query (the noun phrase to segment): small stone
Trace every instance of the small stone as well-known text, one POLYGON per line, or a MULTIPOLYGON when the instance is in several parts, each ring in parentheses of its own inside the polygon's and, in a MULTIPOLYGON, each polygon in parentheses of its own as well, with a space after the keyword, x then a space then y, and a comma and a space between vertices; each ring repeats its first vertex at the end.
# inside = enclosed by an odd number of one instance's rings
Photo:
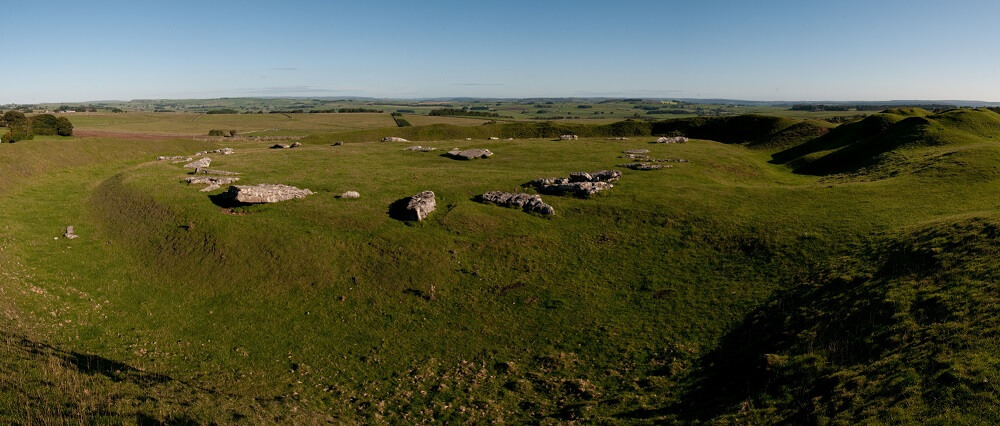
POLYGON ((290 145, 290 148, 294 148, 301 147, 302 145, 300 142, 296 141, 290 145))
POLYGON ((355 199, 360 197, 360 196, 359 192, 353 191, 347 191, 340 195, 340 198, 351 199, 355 199))
MULTIPOLYGON (((79 238, 79 236, 75 234, 74 226, 71 225, 66 227, 66 233, 65 231, 64 237, 68 239, 74 239, 79 238)), ((58 237, 54 238, 58 240, 58 237)))
POLYGON ((408 140, 403 138, 397 137, 384 137, 381 142, 409 142, 408 140))

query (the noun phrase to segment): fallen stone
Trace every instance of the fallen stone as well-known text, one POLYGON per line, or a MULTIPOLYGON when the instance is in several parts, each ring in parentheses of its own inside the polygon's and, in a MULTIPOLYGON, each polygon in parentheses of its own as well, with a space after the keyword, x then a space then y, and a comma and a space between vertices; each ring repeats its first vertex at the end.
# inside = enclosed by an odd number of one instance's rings
POLYGON ((465 138, 466 141, 470 141, 473 139, 471 138, 465 138))
POLYGON ((189 184, 203 184, 208 185, 200 190, 202 192, 210 192, 218 189, 225 184, 230 184, 240 180, 238 177, 218 177, 206 176, 200 177, 189 177, 184 180, 189 184))
POLYGON ((683 143, 688 142, 689 138, 681 136, 677 136, 675 137, 661 137, 656 140, 655 143, 683 143))
POLYGON ((171 164, 176 164, 184 162, 189 162, 193 160, 193 157, 184 157, 186 158, 176 160, 171 162, 171 164))
POLYGON ((629 138, 627 137, 609 137, 611 138, 607 138, 607 140, 629 140, 629 138))
POLYGON ((517 207, 523 209, 524 211, 538 213, 544 215, 551 215, 555 213, 554 208, 542 201, 541 196, 522 193, 512 193, 496 191, 490 191, 479 196, 480 201, 508 207, 517 207))
POLYGON ((499 137, 488 137, 488 140, 499 140, 499 137))
POLYGON ((185 168, 192 168, 196 169, 201 168, 206 168, 210 166, 212 160, 208 157, 204 157, 189 163, 182 166, 185 168))
POLYGON ((448 156, 454 159, 467 160, 478 158, 487 158, 493 155, 491 151, 487 149, 475 149, 459 150, 455 149, 447 152, 448 156))
POLYGON ((633 159, 649 159, 649 155, 637 154, 625 154, 621 156, 620 157, 620 158, 633 159))
POLYGON ((291 148, 291 146, 287 144, 282 144, 278 143, 280 144, 275 144, 271 146, 270 145, 270 149, 286 149, 291 148))
POLYGON ((347 191, 345 192, 338 197, 340 198, 351 199, 355 199, 360 197, 359 193, 355 191, 347 191))
POLYGON ((434 192, 430 191, 424 191, 411 197, 407 204, 405 209, 406 213, 406 219, 411 220, 422 221, 431 212, 435 210, 436 206, 436 201, 434 192))
POLYGON ((631 163, 618 165, 620 167, 625 167, 634 170, 646 171, 651 170, 656 170, 664 168, 669 168, 674 166, 670 165, 662 165, 653 163, 645 162, 635 162, 631 163))
POLYGON ((651 151, 648 149, 630 149, 628 150, 623 150, 622 153, 627 154, 647 154, 651 151))
POLYGON ((167 160, 174 161, 190 161, 191 159, 187 157, 183 156, 159 156, 155 158, 158 161, 163 161, 167 160))
POLYGON ((64 237, 68 239, 74 239, 79 238, 79 236, 75 234, 74 226, 71 225, 66 227, 66 232, 64 233, 64 237))
POLYGON ((204 151, 198 152, 193 155, 198 156, 199 156, 212 153, 217 153, 223 155, 230 155, 234 153, 235 151, 231 148, 221 148, 216 150, 204 151))
POLYGON ((436 150, 436 148, 430 147, 425 147, 421 146, 417 145, 419 146, 412 146, 402 149, 405 151, 414 151, 427 152, 436 150))
POLYGON ((622 175, 620 171, 614 170, 603 170, 595 172, 581 172, 571 173, 569 178, 570 182, 613 182, 619 180, 622 175))
POLYGON ((578 139, 578 136, 573 134, 564 134, 566 135, 561 135, 560 138, 562 140, 574 140, 578 139))
POLYGON ((300 142, 296 141, 297 142, 293 142, 290 146, 290 148, 294 148, 301 147, 302 145, 300 142))
POLYGON ((616 170, 602 170, 595 172, 583 172, 571 173, 569 178, 546 178, 538 179, 528 184, 533 186, 538 192, 557 195, 564 195, 569 194, 579 196, 588 196, 614 187, 611 182, 617 181, 622 175, 620 171, 616 170))
POLYGON ((536 190, 542 193, 557 195, 565 195, 567 194, 586 197, 613 187, 612 183, 604 182, 569 182, 569 180, 564 178, 558 178, 549 183, 536 185, 536 190))
POLYGON ((272 203, 299 198, 303 198, 314 193, 308 189, 301 189, 291 186, 280 184, 260 184, 251 186, 242 186, 236 185, 230 186, 224 195, 230 199, 240 203, 272 203))
POLYGON ((214 175, 231 176, 240 175, 240 173, 236 172, 225 171, 221 170, 204 168, 196 168, 195 173, 198 174, 209 174, 214 175))
POLYGON ((381 142, 409 142, 408 140, 403 138, 397 137, 384 137, 381 142))

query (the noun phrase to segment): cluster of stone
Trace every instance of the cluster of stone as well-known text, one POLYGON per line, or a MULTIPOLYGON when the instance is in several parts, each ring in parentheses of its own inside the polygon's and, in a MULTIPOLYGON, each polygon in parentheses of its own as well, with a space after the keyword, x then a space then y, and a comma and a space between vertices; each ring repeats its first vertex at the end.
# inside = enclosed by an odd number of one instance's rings
POLYGON ((530 183, 537 191, 544 193, 558 195, 563 195, 568 194, 580 196, 589 196, 601 191, 609 189, 613 187, 612 183, 618 180, 622 175, 620 171, 614 170, 603 170, 595 172, 583 172, 571 173, 569 178, 544 178, 535 180, 530 183))
POLYGON ((492 191, 483 194, 478 197, 480 201, 503 206, 520 208, 525 211, 546 215, 551 215, 555 213, 554 208, 542 201, 541 196, 522 193, 513 193, 496 191, 492 191))
POLYGON ((684 143, 689 141, 688 137, 679 136, 674 137, 661 137, 656 140, 655 143, 663 143, 667 144, 672 143, 684 143))

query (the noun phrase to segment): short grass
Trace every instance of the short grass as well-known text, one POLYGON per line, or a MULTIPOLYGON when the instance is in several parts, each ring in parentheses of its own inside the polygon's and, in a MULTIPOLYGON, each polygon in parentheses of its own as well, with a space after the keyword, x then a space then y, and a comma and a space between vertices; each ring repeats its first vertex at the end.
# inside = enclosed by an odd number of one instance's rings
POLYGON ((922 312, 913 314, 921 350, 891 342, 869 347, 897 360, 869 368, 839 357, 838 339, 810 338, 811 333, 856 326, 840 321, 856 309, 865 312, 857 324, 881 326, 908 318, 868 308, 864 300, 900 296, 922 306, 954 306, 972 312, 958 295, 987 291, 989 248, 936 243, 988 238, 1000 198, 999 183, 986 169, 1000 149, 982 144, 960 161, 934 161, 931 171, 872 181, 830 180, 771 163, 773 150, 703 140, 667 145, 649 144, 649 137, 626 141, 526 139, 510 141, 420 140, 434 148, 490 148, 494 158, 464 162, 400 149, 409 144, 371 142, 401 130, 389 127, 353 138, 334 134, 309 139, 303 148, 270 151, 263 142, 235 142, 236 155, 214 157, 213 168, 242 172, 243 183, 284 183, 316 191, 309 198, 271 205, 227 209, 183 182, 183 169, 151 158, 221 147, 221 142, 133 141, 123 151, 120 140, 55 138, 0 146, 0 174, 8 183, 0 200, 0 261, 3 267, 3 372, 9 373, 0 393, 0 419, 106 419, 124 421, 262 422, 385 421, 631 422, 880 420, 885 421, 997 421, 996 412, 971 408, 989 401, 987 389, 935 384, 942 372, 925 373, 901 400, 879 391, 901 379, 896 366, 940 360, 933 348, 948 348, 957 384, 991 378, 1000 352, 989 336, 968 327, 993 315, 992 302, 963 317, 933 317, 969 337, 961 347, 955 334, 932 334, 922 312), (626 171, 614 189, 589 199, 543 196, 558 212, 551 219, 475 202, 472 198, 488 190, 518 191, 530 179, 615 167, 623 149, 648 148, 654 157, 688 159, 662 171, 626 171), (428 188, 437 194, 438 209, 423 223, 402 223, 386 214, 392 202, 428 188), (908 262, 926 252, 942 258, 933 271, 890 273, 901 249, 908 262), (850 287, 867 296, 836 304, 840 285, 830 270, 861 277, 850 287), (775 342, 785 312, 802 333, 775 342), (863 385, 857 393, 823 391, 832 378, 843 386, 863 385), (751 347, 739 343, 748 329, 764 336, 751 347), (80 240, 59 239, 66 224, 75 226, 80 240), (361 192, 360 200, 334 198, 348 189, 361 192), (919 277, 928 274, 952 286, 939 288, 919 277), (932 401, 943 388, 951 411, 932 401), (753 360, 770 360, 784 370, 763 369, 753 360), (810 400, 817 393, 837 400, 810 400))

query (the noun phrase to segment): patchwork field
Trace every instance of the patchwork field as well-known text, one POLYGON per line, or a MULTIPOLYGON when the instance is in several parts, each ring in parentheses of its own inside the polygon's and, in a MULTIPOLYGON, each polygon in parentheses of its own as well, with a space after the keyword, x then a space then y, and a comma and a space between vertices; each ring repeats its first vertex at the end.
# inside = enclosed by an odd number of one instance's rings
POLYGON ((912 109, 891 111, 844 124, 759 116, 593 124, 575 122, 491 124, 455 117, 410 119, 412 127, 398 128, 388 114, 201 115, 173 113, 73 114, 77 132, 116 132, 116 137, 50 137, 0 146, 0 421, 32 423, 447 422, 753 423, 1000 422, 1000 368, 998 275, 1000 182, 1000 114, 986 110, 925 111, 912 109), (224 147, 234 148, 234 155, 211 155, 211 168, 241 173, 239 184, 281 183, 314 191, 313 196, 274 204, 238 205, 183 181, 189 171, 156 156, 183 156, 224 147), (542 194, 557 213, 544 216, 476 201, 486 191, 530 192, 533 179, 608 169, 623 171, 613 188, 586 198, 542 194), (128 133, 199 136, 219 127, 256 135, 303 136, 301 148, 274 149, 264 141, 128 138, 128 133), (435 191, 438 207, 422 222, 401 221, 389 214, 390 204, 424 190, 435 191), (646 171, 626 169, 623 151, 641 149, 668 168, 646 171), (487 148, 494 156, 462 162, 440 154, 453 148, 487 148), (653 143, 660 134, 691 136, 687 143, 653 143), (427 153, 402 150, 416 144, 438 148, 427 153), (404 136, 413 142, 378 142, 385 136, 404 136), (579 140, 558 141, 564 131, 581 135, 579 140), (344 191, 359 191, 360 199, 337 198, 344 191), (81 238, 62 238, 68 224, 81 238))

